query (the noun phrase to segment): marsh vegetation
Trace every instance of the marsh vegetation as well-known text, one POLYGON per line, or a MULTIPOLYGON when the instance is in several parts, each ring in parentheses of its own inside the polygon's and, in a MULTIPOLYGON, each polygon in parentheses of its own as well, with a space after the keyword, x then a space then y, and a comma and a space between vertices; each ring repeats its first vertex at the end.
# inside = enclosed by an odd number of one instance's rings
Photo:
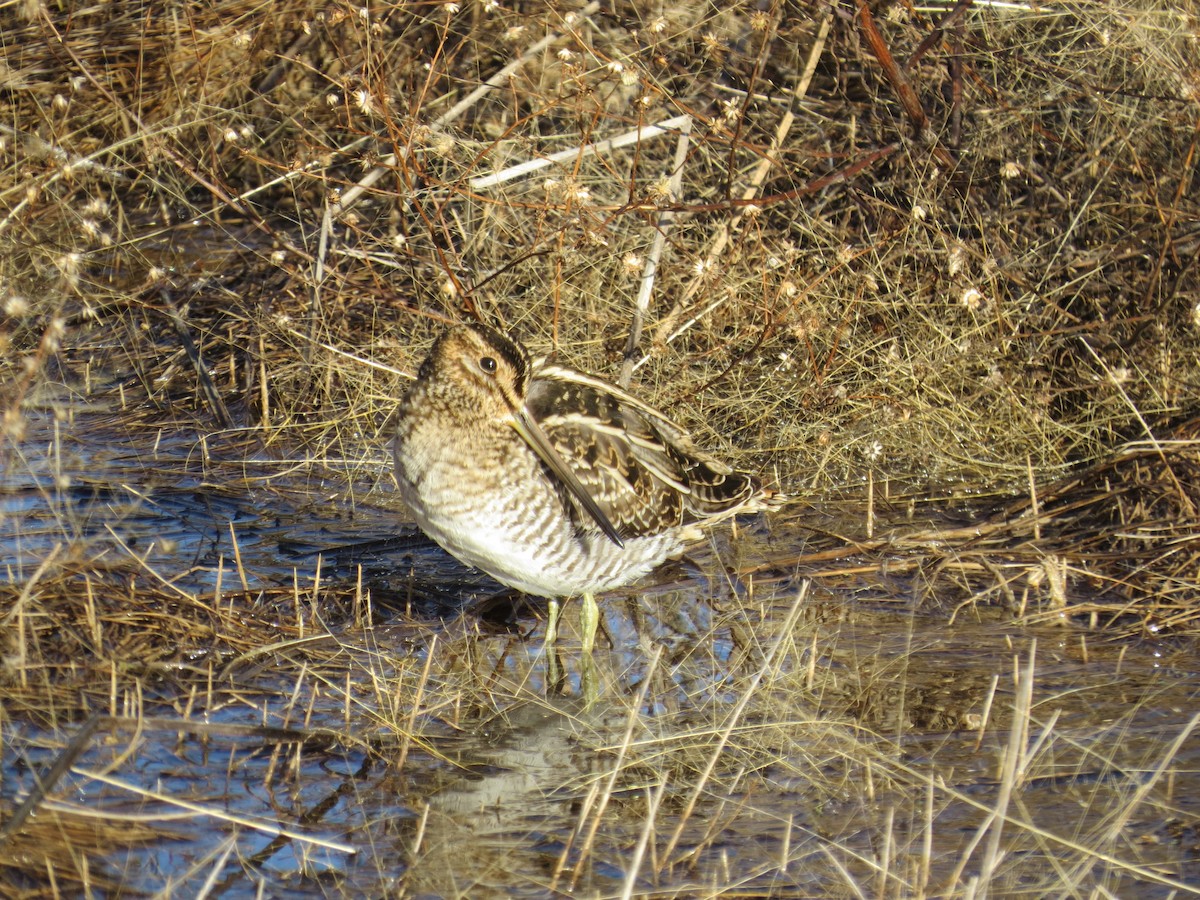
POLYGON ((32 1, 0 6, 0 893, 15 896, 940 896, 1179 896, 1200 891, 1200 743, 1197 726, 1200 541, 1200 193, 1194 184, 1200 116, 1200 18, 1157 3, 721 4, 319 3, 55 4, 32 1), (793 497, 783 510, 739 523, 636 588, 602 598, 604 636, 590 660, 571 642, 571 605, 553 657, 542 648, 542 607, 512 599, 420 538, 391 490, 387 424, 408 379, 445 322, 475 316, 502 323, 531 347, 632 386, 710 446, 793 497))

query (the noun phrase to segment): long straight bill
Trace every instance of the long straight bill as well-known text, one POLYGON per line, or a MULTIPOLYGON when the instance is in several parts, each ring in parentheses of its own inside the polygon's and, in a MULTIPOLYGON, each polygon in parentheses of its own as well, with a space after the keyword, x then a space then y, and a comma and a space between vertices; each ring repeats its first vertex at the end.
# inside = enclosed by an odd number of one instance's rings
POLYGON ((540 427, 522 407, 513 412, 512 425, 526 443, 563 483, 609 539, 619 547, 624 547, 623 542, 614 526, 548 439, 540 427))

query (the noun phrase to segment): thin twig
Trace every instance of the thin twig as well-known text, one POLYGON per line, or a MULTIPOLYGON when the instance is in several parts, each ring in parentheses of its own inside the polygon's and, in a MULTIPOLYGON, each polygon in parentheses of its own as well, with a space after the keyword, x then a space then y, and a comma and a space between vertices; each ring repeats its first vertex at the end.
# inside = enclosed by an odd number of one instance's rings
POLYGON ((522 162, 486 176, 480 176, 470 179, 468 183, 473 190, 483 190, 527 175, 549 166, 569 160, 576 160, 637 144, 662 135, 691 130, 692 116, 684 114, 649 125, 643 125, 608 139, 574 147, 522 162))
MULTIPOLYGON (((619 380, 620 387, 628 388, 631 382, 644 323, 648 312, 658 267, 665 246, 667 233, 676 213, 669 209, 661 212, 655 227, 655 237, 644 265, 619 380)), ((680 128, 669 183, 670 196, 678 197, 682 190, 682 173, 690 145, 691 117, 684 116, 680 128)))

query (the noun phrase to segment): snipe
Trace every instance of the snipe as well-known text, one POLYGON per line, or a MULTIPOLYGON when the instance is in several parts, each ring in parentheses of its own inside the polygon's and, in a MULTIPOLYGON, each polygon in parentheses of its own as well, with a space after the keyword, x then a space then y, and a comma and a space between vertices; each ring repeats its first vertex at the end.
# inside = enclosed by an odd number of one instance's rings
POLYGON ((585 651, 592 647, 599 617, 593 594, 633 582, 701 537, 700 527, 729 516, 770 506, 773 496, 747 474, 736 471, 694 446, 687 433, 664 415, 618 387, 580 371, 531 358, 523 346, 488 326, 472 324, 451 327, 437 340, 400 408, 393 452, 401 495, 425 533, 458 559, 523 592, 551 599, 546 641, 554 641, 559 598, 582 596, 581 628, 585 651))

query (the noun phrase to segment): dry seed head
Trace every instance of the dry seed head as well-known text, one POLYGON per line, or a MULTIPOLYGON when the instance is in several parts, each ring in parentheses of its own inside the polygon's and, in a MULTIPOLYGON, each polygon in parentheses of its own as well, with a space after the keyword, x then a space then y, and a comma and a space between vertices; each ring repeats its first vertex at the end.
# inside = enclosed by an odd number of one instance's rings
POLYGON ((21 318, 28 314, 30 309, 28 301, 24 297, 15 294, 5 298, 3 310, 6 316, 13 318, 21 318))
POLYGON ((622 261, 622 266, 627 275, 634 276, 641 272, 643 264, 643 260, 640 255, 631 252, 625 255, 622 261))
POLYGON ((590 198, 590 190, 586 187, 574 184, 565 191, 565 197, 570 201, 580 203, 587 202, 590 198))
POLYGON ((978 311, 985 303, 985 297, 976 287, 970 287, 965 290, 960 297, 960 303, 970 311, 978 311))
POLYGON ((706 53, 712 57, 720 57, 724 55, 725 49, 724 43, 716 33, 710 30, 703 34, 701 39, 706 53))
POLYGON ((1021 173, 1021 169, 1019 165, 1012 161, 1007 161, 1001 165, 1000 174, 1003 179, 1010 180, 1020 177, 1021 173))
POLYGON ((25 421, 18 407, 13 406, 5 410, 3 416, 2 430, 4 437, 15 443, 23 440, 25 433, 25 421))
POLYGON ((442 132, 435 135, 431 143, 431 149, 438 155, 444 158, 451 157, 456 147, 456 143, 452 135, 442 132))
POLYGON ((948 265, 947 267, 949 276, 953 278, 962 272, 965 266, 965 253, 961 246, 957 245, 951 248, 948 257, 948 265))
POLYGON ((649 196, 656 202, 660 203, 669 201, 673 199, 673 194, 671 181, 668 176, 662 176, 649 187, 649 196))
POLYGON ((56 267, 59 271, 68 281, 73 282, 77 281, 82 264, 82 255, 77 252, 71 252, 60 255, 55 262, 56 267))
POLYGON ((762 10, 753 12, 750 18, 750 26, 753 31, 764 32, 770 28, 771 22, 770 16, 762 10))
POLYGON ((99 197, 93 197, 83 207, 82 212, 86 215, 101 217, 107 216, 110 211, 110 204, 106 199, 99 197))
POLYGON ((66 323, 64 318, 56 316, 51 319, 43 337, 43 342, 51 352, 56 351, 66 330, 66 323))

